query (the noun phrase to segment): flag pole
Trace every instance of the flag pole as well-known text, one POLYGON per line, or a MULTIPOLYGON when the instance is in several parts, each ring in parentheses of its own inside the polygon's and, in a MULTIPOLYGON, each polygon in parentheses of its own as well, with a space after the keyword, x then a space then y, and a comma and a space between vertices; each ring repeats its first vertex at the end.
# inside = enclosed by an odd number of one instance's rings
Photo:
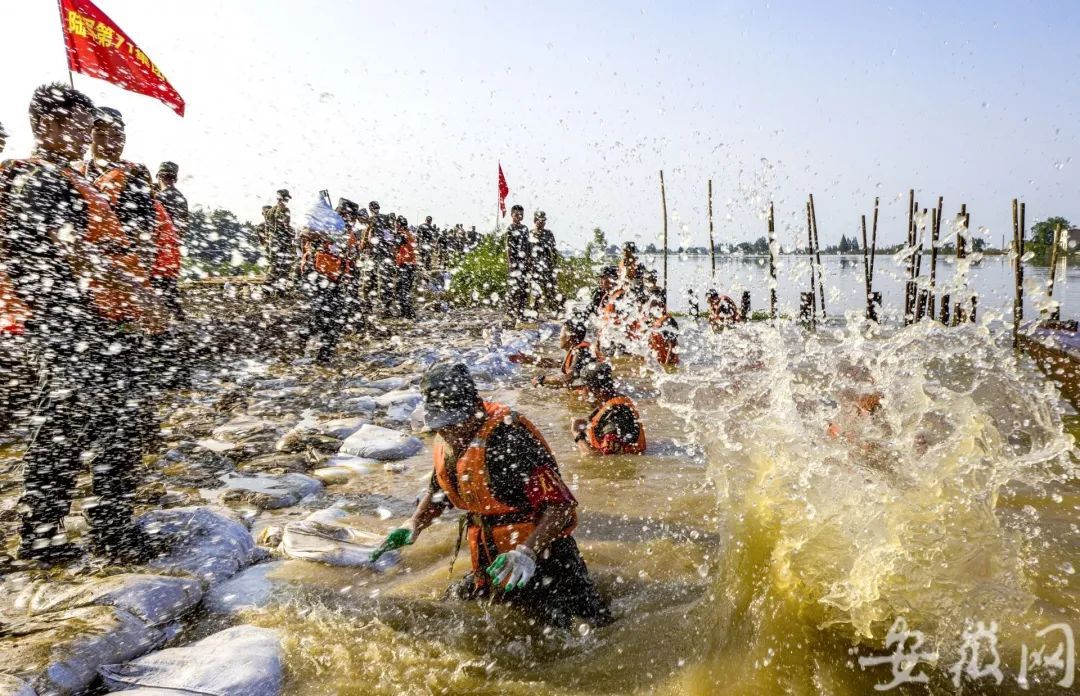
POLYGON ((57 0, 57 5, 61 23, 62 38, 64 45, 64 49, 65 61, 68 65, 69 84, 74 90, 73 74, 70 68, 70 60, 68 55, 67 42, 63 27, 64 27, 64 15, 63 11, 62 0, 57 0))

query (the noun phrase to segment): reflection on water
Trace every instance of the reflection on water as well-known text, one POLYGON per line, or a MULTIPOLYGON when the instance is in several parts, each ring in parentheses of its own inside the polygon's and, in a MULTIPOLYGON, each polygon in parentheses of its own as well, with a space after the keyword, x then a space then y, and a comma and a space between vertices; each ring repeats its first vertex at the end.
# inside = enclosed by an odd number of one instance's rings
MULTIPOLYGON (((704 289, 711 286, 737 299, 743 290, 751 291, 753 309, 768 309, 768 259, 759 257, 718 257, 716 280, 711 279, 711 262, 707 256, 673 256, 669 257, 669 301, 677 311, 686 311, 686 289, 694 289, 701 300, 704 289)), ((826 310, 834 314, 855 310, 861 313, 865 308, 865 292, 862 255, 856 256, 822 256, 825 278, 826 310)), ((1010 317, 1014 294, 1013 272, 1007 256, 987 256, 977 263, 972 263, 968 275, 970 285, 979 295, 979 312, 990 310, 1010 317)), ((810 272, 807 256, 781 256, 778 263, 777 292, 781 312, 794 316, 799 309, 799 293, 810 289, 810 272)), ((905 264, 891 256, 877 255, 874 274, 874 290, 882 293, 886 319, 897 319, 903 312, 904 284, 907 278, 905 264)), ((1064 317, 1080 315, 1080 267, 1068 267, 1063 282, 1060 276, 1055 281, 1054 298, 1062 304, 1064 317)), ((1049 267, 1026 265, 1025 270, 1025 317, 1034 318, 1036 303, 1045 295, 1049 274, 1049 267)), ((955 258, 942 255, 939 259, 937 288, 948 287, 954 278, 955 258)), ((660 269, 662 258, 646 256, 646 263, 660 269)), ((923 259, 924 274, 928 274, 928 259, 923 259)))

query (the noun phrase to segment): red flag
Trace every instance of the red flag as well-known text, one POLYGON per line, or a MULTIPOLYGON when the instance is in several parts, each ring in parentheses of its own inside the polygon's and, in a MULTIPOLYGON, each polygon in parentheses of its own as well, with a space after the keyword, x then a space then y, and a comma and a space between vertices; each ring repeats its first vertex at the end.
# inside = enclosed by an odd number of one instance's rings
POLYGON ((68 57, 69 69, 92 77, 109 81, 127 90, 155 98, 169 106, 180 116, 184 116, 185 102, 153 62, 120 28, 89 0, 60 0, 61 19, 68 57))
POLYGON ((505 200, 509 192, 509 189, 500 163, 499 162, 498 171, 498 182, 499 204, 500 213, 503 218, 506 214, 505 200))

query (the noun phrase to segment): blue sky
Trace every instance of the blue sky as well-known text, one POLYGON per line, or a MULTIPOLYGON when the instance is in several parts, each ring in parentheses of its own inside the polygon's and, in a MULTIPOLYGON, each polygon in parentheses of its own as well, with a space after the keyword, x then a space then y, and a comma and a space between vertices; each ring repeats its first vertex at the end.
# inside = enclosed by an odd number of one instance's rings
MULTIPOLYGON (((1080 2, 904 4, 821 2, 676 3, 580 2, 519 3, 187 1, 178 4, 101 0, 97 3, 151 55, 189 103, 183 120, 158 103, 78 75, 75 83, 98 102, 120 107, 129 122, 129 155, 150 163, 172 158, 182 165, 182 186, 194 203, 227 207, 250 219, 281 185, 294 190, 294 209, 304 209, 320 187, 365 202, 373 198, 413 220, 430 213, 442 224, 465 223, 488 229, 494 224, 497 161, 502 160, 514 202, 545 210, 562 243, 580 247, 597 224, 616 240, 657 241, 661 229, 657 170, 665 169, 673 246, 707 244, 706 180, 713 178, 718 240, 735 241, 764 234, 763 209, 774 200, 782 243, 803 240, 805 194, 814 192, 824 244, 852 234, 876 195, 883 199, 881 238, 888 243, 902 238, 908 187, 927 205, 943 194, 949 215, 964 201, 995 244, 1009 227, 1009 200, 1016 195, 1027 201, 1029 221, 1058 213, 1080 222, 1080 2)), ((28 94, 41 81, 66 78, 57 11, 53 2, 20 2, 5 12, 17 30, 6 39, 8 68, 0 77, 0 118, 13 136, 4 157, 23 156, 29 145, 25 113, 28 94)))

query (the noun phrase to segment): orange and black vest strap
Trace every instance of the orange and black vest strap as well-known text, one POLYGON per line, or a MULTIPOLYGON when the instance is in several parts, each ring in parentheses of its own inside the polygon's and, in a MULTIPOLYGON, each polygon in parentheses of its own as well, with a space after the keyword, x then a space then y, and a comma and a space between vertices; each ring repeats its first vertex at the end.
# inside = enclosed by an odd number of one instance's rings
MULTIPOLYGON (((495 554, 508 552, 527 539, 534 529, 542 511, 511 506, 497 499, 492 491, 487 466, 487 442, 497 427, 504 424, 523 427, 550 453, 550 448, 537 428, 527 419, 515 413, 506 405, 484 402, 485 421, 465 450, 452 464, 448 463, 445 441, 438 437, 433 450, 435 475, 437 483, 454 506, 468 513, 468 528, 466 532, 469 543, 474 576, 478 585, 486 584, 486 576, 482 571, 495 560, 489 550, 494 549, 495 554)), ((569 536, 577 524, 577 516, 575 511, 559 536, 569 536)))
POLYGON ((594 411, 586 430, 587 439, 590 446, 598 452, 603 452, 602 443, 598 434, 598 430, 605 416, 617 407, 628 408, 638 426, 638 436, 636 442, 623 444, 620 454, 639 454, 645 452, 647 445, 644 427, 640 420, 640 415, 631 399, 625 396, 617 396, 607 401, 594 411))

